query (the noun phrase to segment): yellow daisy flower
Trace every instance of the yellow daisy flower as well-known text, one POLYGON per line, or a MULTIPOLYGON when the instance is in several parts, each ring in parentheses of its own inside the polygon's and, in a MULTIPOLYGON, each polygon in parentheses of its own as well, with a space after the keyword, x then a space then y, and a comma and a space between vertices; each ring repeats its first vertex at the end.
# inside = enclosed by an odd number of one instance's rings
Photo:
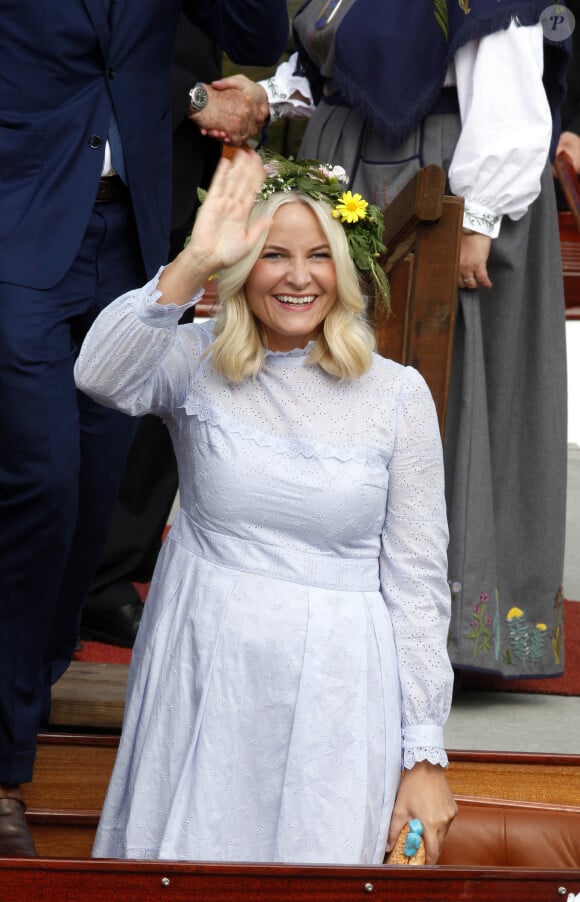
POLYGON ((545 631, 548 629, 547 628, 546 624, 542 623, 538 623, 537 622, 536 627, 539 631, 545 631))
POLYGON ((508 612, 506 618, 509 622, 510 621, 515 618, 521 617, 523 615, 523 611, 517 607, 512 607, 508 612))
POLYGON ((355 223, 360 219, 365 219, 368 203, 358 192, 353 195, 351 190, 343 193, 336 207, 335 216, 340 215, 342 222, 355 223))

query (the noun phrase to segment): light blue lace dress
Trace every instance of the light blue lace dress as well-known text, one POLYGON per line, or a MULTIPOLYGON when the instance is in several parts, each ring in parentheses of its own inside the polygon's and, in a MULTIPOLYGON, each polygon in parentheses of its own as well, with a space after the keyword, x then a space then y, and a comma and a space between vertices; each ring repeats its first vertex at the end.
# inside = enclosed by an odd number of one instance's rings
POLYGON ((446 565, 447 535, 439 432, 431 397, 419 373, 377 356, 365 377, 339 382, 308 362, 309 349, 267 354, 266 368, 255 378, 233 385, 216 374, 204 352, 212 338, 212 322, 177 326, 183 308, 157 305, 156 281, 114 302, 98 319, 84 343, 76 370, 78 387, 98 400, 133 414, 156 412, 168 422, 179 463, 181 509, 162 548, 132 657, 121 741, 94 848, 94 856, 229 861, 340 863, 381 863, 402 763, 426 760, 446 764, 442 733, 450 705, 452 673, 446 651, 449 605, 446 565))

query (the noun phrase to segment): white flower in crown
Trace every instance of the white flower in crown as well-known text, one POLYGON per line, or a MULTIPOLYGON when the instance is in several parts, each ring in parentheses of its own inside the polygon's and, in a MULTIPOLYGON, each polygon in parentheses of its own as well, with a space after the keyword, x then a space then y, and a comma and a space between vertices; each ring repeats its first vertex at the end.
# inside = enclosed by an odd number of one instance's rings
POLYGON ((334 166, 329 164, 320 166, 320 171, 328 178, 336 178, 339 183, 348 184, 349 178, 344 168, 338 165, 334 166))
POLYGON ((267 178, 271 178, 277 176, 280 171, 280 166, 278 162, 274 160, 263 163, 263 167, 267 178))

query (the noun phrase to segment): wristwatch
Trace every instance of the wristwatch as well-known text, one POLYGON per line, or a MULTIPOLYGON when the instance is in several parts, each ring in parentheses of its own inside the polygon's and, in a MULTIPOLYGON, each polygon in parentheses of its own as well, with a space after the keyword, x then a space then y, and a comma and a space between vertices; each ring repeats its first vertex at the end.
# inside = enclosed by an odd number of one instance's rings
POLYGON ((195 112, 200 111, 205 108, 208 102, 208 93, 206 89, 202 84, 198 82, 189 90, 190 109, 195 112))

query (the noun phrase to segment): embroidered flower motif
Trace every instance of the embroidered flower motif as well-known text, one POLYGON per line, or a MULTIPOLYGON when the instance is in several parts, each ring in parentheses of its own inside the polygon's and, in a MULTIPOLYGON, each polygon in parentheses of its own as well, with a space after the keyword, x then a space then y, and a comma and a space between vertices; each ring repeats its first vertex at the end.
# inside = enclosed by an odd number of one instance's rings
POLYGON ((350 190, 343 193, 336 206, 333 215, 336 218, 341 217, 341 222, 356 223, 361 219, 365 219, 368 203, 359 193, 353 194, 350 190))
POLYGON ((493 231, 499 219, 499 215, 494 215, 485 213, 477 214, 472 211, 468 211, 466 210, 464 214, 464 227, 472 228, 482 233, 492 234, 493 231))
POLYGON ((494 622, 493 618, 488 611, 488 605, 489 599, 487 593, 481 592, 477 602, 473 602, 472 607, 472 612, 473 616, 470 622, 471 630, 466 634, 466 638, 473 640, 473 659, 477 658, 481 654, 487 654, 491 649, 491 643, 494 633, 494 622))
POLYGON ((547 630, 546 624, 541 623, 533 625, 527 622, 524 611, 517 607, 512 607, 506 617, 509 641, 511 651, 518 660, 536 662, 542 658, 547 630))

